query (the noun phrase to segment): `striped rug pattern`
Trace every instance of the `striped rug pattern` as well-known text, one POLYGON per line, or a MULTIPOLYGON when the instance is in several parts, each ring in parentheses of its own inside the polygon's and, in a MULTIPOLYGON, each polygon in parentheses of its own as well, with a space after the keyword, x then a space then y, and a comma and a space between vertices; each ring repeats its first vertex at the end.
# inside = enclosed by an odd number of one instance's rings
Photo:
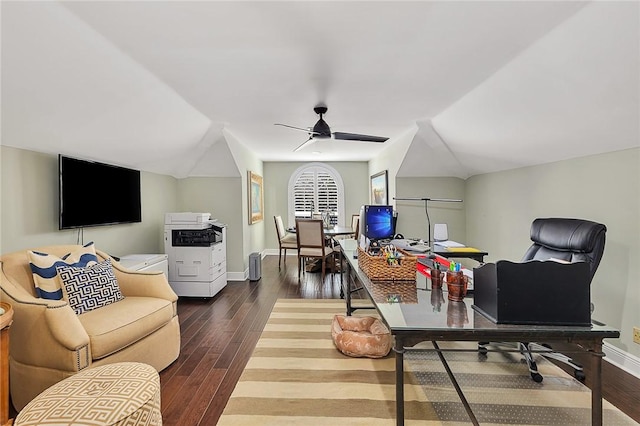
MULTIPOLYGON (((338 300, 278 299, 259 341, 218 422, 220 426, 259 425, 366 425, 395 425, 395 362, 393 353, 382 359, 354 358, 343 355, 332 345, 330 325, 334 315, 345 313, 345 302, 338 300)), ((530 380, 526 366, 513 357, 490 353, 485 362, 480 362, 477 354, 456 352, 445 355, 481 424, 588 424, 590 417, 590 392, 581 384, 550 363, 542 361, 538 366, 545 378, 541 385, 530 380)), ((455 425, 469 424, 469 419, 442 366, 434 353, 410 351, 405 357, 405 425, 455 425)), ((604 424, 635 425, 633 421, 605 401, 604 424)), ((356 315, 366 316, 374 313, 370 311, 357 311, 356 315)))

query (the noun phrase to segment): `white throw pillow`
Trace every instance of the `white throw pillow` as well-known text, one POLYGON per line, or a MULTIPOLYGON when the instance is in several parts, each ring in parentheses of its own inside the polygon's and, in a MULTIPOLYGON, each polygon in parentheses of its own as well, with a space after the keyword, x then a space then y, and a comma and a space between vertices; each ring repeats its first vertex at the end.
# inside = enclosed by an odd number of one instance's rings
POLYGON ((113 271, 110 259, 105 260, 105 261, 85 267, 79 267, 60 265, 56 267, 62 283, 62 287, 64 298, 78 315, 107 305, 118 301, 124 298, 119 287, 117 280, 113 271))

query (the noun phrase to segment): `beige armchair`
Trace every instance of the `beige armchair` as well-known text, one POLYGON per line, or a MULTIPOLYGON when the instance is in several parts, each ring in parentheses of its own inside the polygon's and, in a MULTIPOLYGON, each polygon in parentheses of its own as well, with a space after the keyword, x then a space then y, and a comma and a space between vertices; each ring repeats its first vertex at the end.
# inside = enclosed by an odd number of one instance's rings
MULTIPOLYGON (((14 312, 13 324, 10 328, 10 391, 14 407, 19 411, 31 400, 46 388, 78 372, 89 368, 117 362, 134 361, 149 364, 159 371, 165 368, 178 357, 180 349, 180 333, 177 312, 177 296, 170 287, 163 272, 135 272, 126 269, 112 259, 114 272, 124 299, 114 303, 77 315, 65 300, 50 300, 36 297, 33 278, 26 250, 0 256, 0 299, 12 305, 14 312)), ((60 256, 77 249, 78 245, 43 247, 34 250, 60 256)), ((106 253, 95 250, 99 261, 110 258, 106 253)))

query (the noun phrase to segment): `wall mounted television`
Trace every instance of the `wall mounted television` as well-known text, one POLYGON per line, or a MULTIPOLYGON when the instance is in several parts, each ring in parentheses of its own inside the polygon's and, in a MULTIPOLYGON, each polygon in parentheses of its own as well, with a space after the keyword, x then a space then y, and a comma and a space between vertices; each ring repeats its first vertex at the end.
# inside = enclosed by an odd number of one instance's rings
POLYGON ((140 171, 98 162, 67 157, 59 154, 59 230, 66 229, 117 224, 141 222, 141 198, 140 171))

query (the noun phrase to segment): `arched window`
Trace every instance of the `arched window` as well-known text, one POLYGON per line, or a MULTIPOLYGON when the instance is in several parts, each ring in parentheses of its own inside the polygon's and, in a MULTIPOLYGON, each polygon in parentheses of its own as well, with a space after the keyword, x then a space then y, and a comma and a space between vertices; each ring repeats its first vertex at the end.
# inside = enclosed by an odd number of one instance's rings
POLYGON ((290 177, 288 188, 289 197, 288 210, 289 226, 295 225, 296 218, 311 218, 313 213, 330 212, 332 223, 345 227, 344 198, 344 188, 342 180, 338 172, 330 166, 322 163, 311 163, 300 167, 290 177))

